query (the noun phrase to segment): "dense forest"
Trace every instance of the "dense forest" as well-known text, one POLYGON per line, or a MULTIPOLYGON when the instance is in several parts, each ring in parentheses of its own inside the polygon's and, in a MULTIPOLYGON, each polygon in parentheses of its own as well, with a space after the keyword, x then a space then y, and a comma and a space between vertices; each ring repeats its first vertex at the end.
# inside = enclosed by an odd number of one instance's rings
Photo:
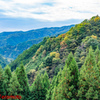
POLYGON ((17 95, 21 96, 21 100, 100 100, 100 18, 99 16, 95 16, 88 20, 84 20, 81 24, 77 24, 73 27, 67 32, 56 37, 55 36, 49 37, 45 37, 42 42, 39 43, 34 45, 27 50, 26 50, 21 54, 13 61, 3 69, 0 66, 0 88, 1 100, 5 98, 6 99, 13 100, 13 98, 9 98, 9 96, 13 96, 17 95), (3 96, 8 96, 8 98, 3 96))
MULTIPOLYGON (((22 63, 19 68, 18 66, 16 70, 16 71, 12 73, 11 74, 11 70, 9 66, 5 67, 4 72, 3 71, 3 70, 0 66, 0 94, 9 96, 14 95, 19 95, 22 97, 21 100, 99 100, 100 98, 100 50, 97 48, 93 53, 93 50, 91 46, 89 49, 89 52, 86 57, 84 63, 80 69, 78 69, 78 66, 72 53, 72 52, 69 54, 67 60, 66 60, 64 68, 59 71, 57 75, 53 77, 52 81, 50 81, 48 75, 46 71, 43 73, 42 74, 38 73, 34 81, 30 87, 29 85, 27 75, 24 67, 22 63)), ((4 99, 6 98, 7 100, 7 97, 2 97, 2 96, 0 97, 4 99)))

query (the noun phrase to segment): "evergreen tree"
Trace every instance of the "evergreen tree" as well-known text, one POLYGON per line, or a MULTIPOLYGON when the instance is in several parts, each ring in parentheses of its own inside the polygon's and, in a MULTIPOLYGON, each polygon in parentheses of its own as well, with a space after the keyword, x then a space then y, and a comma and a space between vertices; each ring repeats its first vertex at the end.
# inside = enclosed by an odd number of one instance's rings
POLYGON ((9 89, 10 82, 11 76, 12 78, 11 70, 9 66, 6 66, 4 70, 4 82, 5 94, 6 96, 9 95, 10 87, 9 89))
POLYGON ((45 93, 44 95, 45 88, 43 84, 43 75, 42 78, 40 74, 38 74, 36 78, 31 87, 31 100, 45 100, 45 93))
POLYGON ((62 76, 60 82, 57 87, 54 88, 54 94, 53 92, 52 99, 50 100, 74 100, 76 97, 78 87, 77 83, 78 85, 78 80, 79 74, 78 67, 72 53, 70 53, 68 57, 68 61, 67 59, 64 67, 64 68, 62 72, 62 76))
POLYGON ((29 96, 30 96, 30 92, 29 87, 27 75, 24 68, 23 64, 21 64, 19 69, 18 67, 16 70, 16 72, 17 78, 20 85, 22 89, 21 95, 22 94, 23 95, 22 100, 28 100, 29 96))
POLYGON ((38 74, 36 78, 31 87, 32 88, 31 93, 31 97, 32 95, 31 100, 46 100, 46 97, 47 91, 50 87, 49 77, 48 76, 47 72, 45 72, 43 76, 43 74, 38 74))
POLYGON ((9 95, 14 95, 12 96, 19 95, 20 95, 22 90, 20 85, 18 81, 15 73, 11 76, 13 77, 10 79, 9 89, 10 87, 9 95))
POLYGON ((95 52, 96 64, 97 62, 97 65, 100 60, 100 51, 98 45, 97 48, 95 52))
POLYGON ((50 85, 50 83, 48 75, 46 71, 45 72, 43 76, 43 79, 44 87, 48 89, 49 89, 50 85))
POLYGON ((3 70, 0 64, 0 95, 4 95, 5 91, 4 86, 4 75, 3 70))
POLYGON ((98 80, 100 80, 98 68, 96 64, 95 56, 93 51, 91 47, 89 50, 89 53, 86 58, 84 64, 81 69, 80 73, 79 82, 79 86, 78 95, 77 95, 80 99, 81 100, 98 100, 99 99, 100 91, 100 86, 99 88, 100 84, 100 81, 98 80))
POLYGON ((100 75, 100 51, 98 45, 97 48, 95 52, 96 63, 99 70, 99 77, 100 75))
POLYGON ((100 75, 100 60, 97 64, 97 66, 99 70, 99 77, 100 75))
POLYGON ((61 68, 60 70, 57 75, 58 76, 54 76, 50 85, 50 89, 48 89, 46 97, 46 100, 51 100, 52 95, 54 91, 54 89, 53 91, 54 87, 58 86, 59 82, 61 78, 62 73, 60 72, 62 72, 61 68))
POLYGON ((43 84, 45 89, 44 92, 45 98, 46 100, 47 89, 48 91, 50 87, 50 83, 49 78, 47 73, 46 70, 43 76, 43 84))

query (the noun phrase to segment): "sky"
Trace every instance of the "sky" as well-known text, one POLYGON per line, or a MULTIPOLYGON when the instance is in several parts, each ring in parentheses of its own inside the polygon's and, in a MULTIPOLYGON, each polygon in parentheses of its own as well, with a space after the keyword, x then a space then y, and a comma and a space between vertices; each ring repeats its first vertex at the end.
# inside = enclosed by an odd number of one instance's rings
POLYGON ((100 0, 0 0, 0 32, 7 31, 21 31, 21 30, 25 31, 33 29, 41 28, 46 27, 57 27, 74 24, 77 24, 81 22, 85 19, 89 19, 92 17, 100 14, 100 0))

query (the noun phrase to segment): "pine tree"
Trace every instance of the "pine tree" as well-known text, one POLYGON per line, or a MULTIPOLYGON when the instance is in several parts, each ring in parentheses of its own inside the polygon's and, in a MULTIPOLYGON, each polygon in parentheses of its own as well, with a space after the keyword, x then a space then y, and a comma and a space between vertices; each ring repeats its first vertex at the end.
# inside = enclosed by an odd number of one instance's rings
POLYGON ((38 74, 36 78, 31 87, 31 100, 45 100, 45 93, 44 95, 45 88, 43 84, 43 75, 42 78, 40 74, 38 74))
POLYGON ((4 83, 4 75, 3 70, 0 64, 0 95, 4 95, 5 94, 4 83))
POLYGON ((46 100, 47 89, 48 91, 50 87, 50 83, 49 78, 47 73, 46 70, 43 76, 43 84, 45 89, 44 92, 45 98, 46 100))
POLYGON ((98 93, 100 93, 99 89, 100 91, 100 87, 97 86, 100 86, 99 77, 99 73, 98 68, 96 64, 96 61, 94 53, 92 49, 92 47, 90 47, 89 52, 89 53, 86 58, 84 64, 81 69, 80 73, 79 82, 79 86, 78 95, 77 95, 80 99, 81 100, 98 100, 100 94, 98 93))
POLYGON ((98 61, 97 66, 99 70, 99 77, 100 75, 100 61, 98 61))
POLYGON ((9 89, 10 87, 9 95, 13 95, 13 96, 17 95, 21 95, 21 91, 22 91, 21 87, 17 79, 17 77, 15 73, 11 76, 13 77, 10 79, 9 89))
POLYGON ((45 72, 43 76, 43 79, 44 87, 48 89, 49 89, 50 85, 50 83, 48 75, 46 71, 45 72))
POLYGON ((9 89, 10 82, 11 76, 12 78, 11 70, 9 66, 6 66, 4 70, 4 82, 5 94, 6 96, 9 95, 10 87, 9 89))
POLYGON ((100 75, 100 51, 98 46, 95 52, 96 63, 99 70, 99 77, 100 75))
POLYGON ((98 45, 97 48, 95 52, 96 63, 98 63, 100 60, 100 51, 98 45))
POLYGON ((20 85, 22 89, 21 95, 22 94, 23 95, 22 100, 28 100, 29 96, 30 96, 30 92, 29 87, 27 75, 24 68, 23 64, 21 64, 19 69, 18 67, 16 70, 16 72, 17 78, 20 85))
POLYGON ((78 67, 72 53, 70 53, 68 57, 68 61, 67 59, 64 67, 64 68, 62 72, 62 77, 60 81, 60 82, 57 87, 54 88, 54 92, 52 96, 52 99, 50 100, 74 100, 76 97, 78 87, 77 83, 78 85, 78 80, 79 74, 78 67))
POLYGON ((47 72, 45 72, 43 76, 43 74, 38 74, 36 78, 31 87, 32 88, 31 91, 31 97, 32 95, 31 100, 46 100, 46 97, 47 91, 50 87, 49 77, 48 76, 47 72))
POLYGON ((54 76, 50 85, 50 89, 48 89, 46 97, 46 100, 51 100, 52 95, 54 91, 54 87, 58 86, 59 82, 61 78, 62 73, 60 72, 62 72, 61 68, 60 70, 57 75, 58 76, 54 76))

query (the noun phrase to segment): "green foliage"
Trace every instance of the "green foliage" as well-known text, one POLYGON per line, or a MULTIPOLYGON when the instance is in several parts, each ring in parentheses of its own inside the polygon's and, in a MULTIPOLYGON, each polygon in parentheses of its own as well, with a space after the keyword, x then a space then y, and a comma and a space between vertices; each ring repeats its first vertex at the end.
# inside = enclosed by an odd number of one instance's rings
POLYGON ((42 53, 43 47, 43 45, 41 45, 39 49, 36 51, 36 55, 38 55, 41 51, 42 53))
POLYGON ((3 95, 5 94, 4 83, 4 75, 3 70, 0 64, 0 94, 3 95))
POLYGON ((89 47, 92 46, 93 50, 97 50, 96 49, 98 45, 100 48, 99 43, 99 41, 97 39, 93 38, 92 38, 89 36, 87 36, 87 37, 83 39, 81 45, 77 47, 77 48, 74 54, 75 58, 79 68, 82 66, 85 60, 85 58, 87 54, 89 51, 89 47))
POLYGON ((9 95, 13 95, 13 96, 17 95, 21 95, 22 89, 18 81, 16 74, 15 73, 11 76, 13 77, 10 79, 9 89, 10 87, 9 94, 9 95))
POLYGON ((47 91, 46 100, 51 100, 52 96, 54 92, 54 87, 57 86, 58 86, 59 82, 60 78, 61 79, 62 72, 61 68, 60 70, 57 75, 58 76, 54 76, 50 85, 50 89, 47 91))
POLYGON ((93 38, 90 38, 87 42, 86 47, 88 47, 93 46, 91 47, 95 50, 98 44, 99 44, 97 40, 93 38))
POLYGON ((52 52, 51 51, 50 56, 57 58, 59 58, 60 54, 56 52, 52 52))
POLYGON ((32 96, 31 95, 32 100, 44 100, 44 88, 42 80, 42 77, 39 75, 38 74, 33 84, 32 85, 31 90, 31 94, 32 96))
POLYGON ((46 50, 44 50, 42 54, 44 58, 46 55, 46 50))
MULTIPOLYGON (((93 52, 92 47, 90 47, 89 52, 85 59, 85 61, 81 68, 80 67, 80 72, 79 72, 77 64, 72 53, 69 54, 66 61, 65 60, 65 65, 63 69, 58 72, 57 76, 54 76, 50 83, 48 75, 46 71, 45 72, 41 70, 41 71, 38 71, 38 75, 37 76, 33 82, 32 86, 30 86, 31 91, 29 90, 29 86, 27 76, 23 65, 22 63, 19 68, 18 66, 16 70, 16 74, 13 72, 12 74, 9 66, 5 67, 4 74, 2 69, 0 66, 0 93, 6 95, 20 95, 22 96, 22 100, 99 100, 100 96, 100 59, 99 61, 100 52, 99 48, 96 49, 95 53, 93 52), (45 74, 40 74, 41 72, 45 74)), ((35 71, 36 74, 36 72, 34 69, 33 72, 35 71)), ((79 52, 81 51, 80 49, 79 52)))
POLYGON ((32 100, 45 100, 46 99, 46 95, 47 91, 48 90, 50 86, 50 82, 49 82, 47 73, 45 71, 45 74, 43 75, 38 74, 36 78, 31 87, 31 92, 32 100))
MULTIPOLYGON (((47 72, 45 71, 43 78, 43 83, 45 88, 48 89, 49 89, 50 85, 49 78, 47 72)), ((47 90, 46 89, 46 91, 47 91, 47 90)))
POLYGON ((57 87, 55 87, 53 91, 54 91, 53 96, 52 94, 52 99, 50 100, 57 100, 55 99, 59 100, 74 99, 76 98, 76 95, 78 87, 77 83, 78 83, 79 72, 78 71, 78 67, 74 58, 73 57, 72 53, 70 53, 68 57, 68 60, 66 60, 65 66, 62 72, 62 76, 60 80, 59 79, 59 83, 57 87))
POLYGON ((23 64, 21 64, 19 69, 18 67, 16 70, 16 72, 17 78, 21 88, 22 88, 21 94, 23 95, 23 99, 22 97, 23 100, 27 100, 27 99, 30 95, 29 85, 27 75, 24 68, 23 64))
POLYGON ((82 64, 83 65, 87 52, 86 53, 86 48, 84 44, 80 44, 82 45, 78 47, 77 48, 74 54, 76 62, 77 62, 79 68, 81 68, 82 64))
POLYGON ((22 61, 24 65, 29 62, 29 61, 35 54, 35 53, 40 46, 46 42, 47 38, 44 38, 43 41, 38 44, 34 45, 27 50, 26 50, 21 54, 18 56, 16 60, 12 61, 9 65, 11 68, 11 70, 17 69, 15 68, 19 66, 22 61))
POLYGON ((49 78, 47 72, 45 72, 43 78, 43 84, 45 89, 44 92, 45 96, 45 100, 46 100, 46 96, 47 92, 48 91, 50 87, 50 83, 49 78))
POLYGON ((100 57, 100 51, 98 45, 96 50, 95 51, 95 55, 97 65, 98 64, 100 57))
POLYGON ((45 63, 44 61, 45 66, 51 66, 52 64, 52 60, 53 58, 49 56, 48 56, 45 61, 45 63))
POLYGON ((10 80, 12 76, 11 70, 9 66, 6 66, 4 70, 4 83, 5 95, 9 95, 10 90, 9 86, 10 84, 10 80))
POLYGON ((60 58, 53 58, 52 61, 53 64, 59 64, 61 62, 60 58))
POLYGON ((78 91, 78 96, 77 94, 78 98, 83 99, 81 98, 94 100, 98 99, 100 98, 98 98, 100 94, 99 95, 100 92, 98 91, 100 91, 98 87, 100 85, 99 80, 100 75, 99 77, 99 71, 97 67, 94 53, 92 49, 92 48, 89 49, 89 53, 86 58, 84 64, 81 69, 80 73, 79 82, 79 87, 80 87, 78 91))
POLYGON ((69 39, 65 42, 67 43, 67 48, 70 53, 71 51, 74 52, 75 52, 75 51, 77 47, 77 41, 74 39, 69 39))

